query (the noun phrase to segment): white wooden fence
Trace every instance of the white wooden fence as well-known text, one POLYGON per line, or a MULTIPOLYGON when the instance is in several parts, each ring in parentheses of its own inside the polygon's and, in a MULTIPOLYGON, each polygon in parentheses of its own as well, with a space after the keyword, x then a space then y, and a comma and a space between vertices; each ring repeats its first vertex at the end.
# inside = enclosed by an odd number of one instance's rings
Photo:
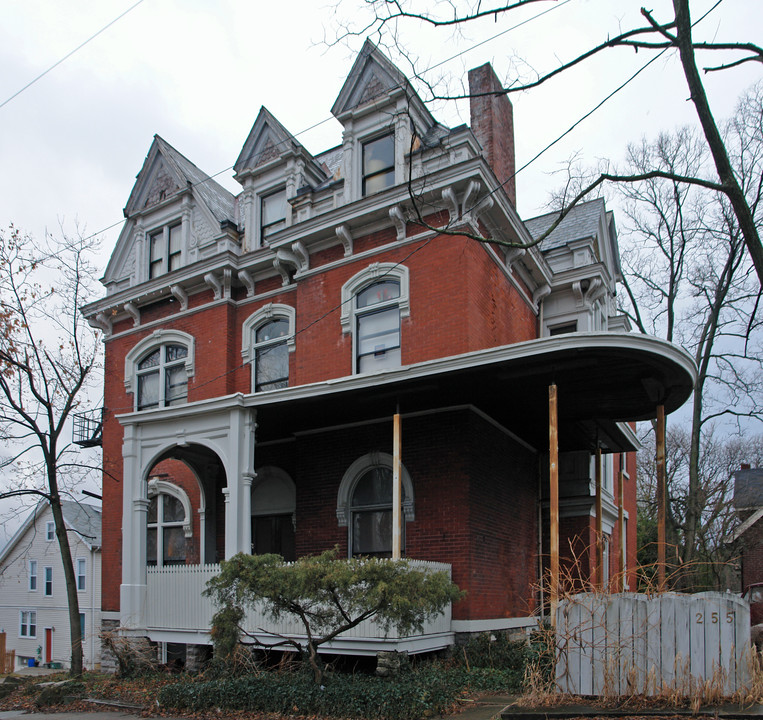
MULTIPOLYGON (((211 599, 202 595, 208 581, 220 572, 220 566, 216 564, 202 565, 179 565, 160 568, 153 567, 147 568, 147 590, 146 617, 148 630, 169 632, 198 631, 208 632, 215 609, 211 599)), ((245 630, 264 642, 273 642, 273 635, 304 637, 304 629, 297 619, 286 616, 275 622, 268 617, 262 604, 247 612, 244 624, 245 630)), ((408 638, 406 647, 413 652, 418 652, 446 647, 454 641, 451 626, 451 609, 449 605, 440 615, 424 624, 423 632, 414 639, 408 638)), ((386 633, 374 621, 366 621, 341 635, 331 646, 338 651, 361 645, 364 640, 374 641, 367 646, 369 653, 376 645, 393 643, 400 638, 395 628, 386 633)), ((409 559, 409 565, 432 571, 446 571, 450 576, 451 568, 449 564, 409 559)))
POLYGON ((690 697, 698 683, 708 681, 728 695, 747 685, 749 679, 750 645, 750 606, 739 597, 728 593, 709 592, 690 595, 673 593, 651 596, 629 593, 613 595, 587 593, 574 596, 561 602, 556 613, 556 681, 561 692, 585 695, 603 695, 658 694, 665 691, 676 691, 690 697))

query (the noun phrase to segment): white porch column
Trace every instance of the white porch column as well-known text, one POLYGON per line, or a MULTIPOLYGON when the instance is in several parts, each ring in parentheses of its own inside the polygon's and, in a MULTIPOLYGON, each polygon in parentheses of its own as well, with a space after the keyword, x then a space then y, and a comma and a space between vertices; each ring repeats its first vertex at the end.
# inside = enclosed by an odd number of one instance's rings
POLYGON ((134 425, 127 425, 124 429, 123 452, 123 479, 122 554, 122 583, 120 589, 120 610, 122 626, 134 629, 145 627, 145 609, 147 581, 146 568, 146 535, 148 504, 146 484, 142 482, 139 454, 138 427, 134 425))
POLYGON ((223 492, 225 499, 225 558, 228 559, 239 552, 251 553, 251 483, 254 472, 254 437, 256 425, 256 412, 238 407, 230 411, 229 449, 230 464, 226 465, 227 485, 223 492))

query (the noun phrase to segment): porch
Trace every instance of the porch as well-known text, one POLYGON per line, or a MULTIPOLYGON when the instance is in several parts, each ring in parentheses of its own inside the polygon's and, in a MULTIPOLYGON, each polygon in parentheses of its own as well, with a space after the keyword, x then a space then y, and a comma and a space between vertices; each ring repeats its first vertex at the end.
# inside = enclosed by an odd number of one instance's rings
MULTIPOLYGON (((153 641, 192 644, 210 644, 209 631, 215 608, 211 599, 202 595, 208 581, 220 572, 220 564, 182 565, 147 568, 146 619, 147 636, 153 641)), ((394 628, 387 634, 372 620, 364 622, 323 646, 324 651, 357 655, 373 655, 382 650, 404 651, 413 654, 440 650, 454 643, 454 633, 451 627, 451 608, 449 605, 440 615, 425 624, 420 635, 400 636, 394 628)), ((259 606, 246 614, 244 629, 258 640, 266 644, 277 640, 276 635, 304 639, 303 626, 295 619, 283 618, 276 623, 267 617, 263 607, 259 606)), ((426 570, 451 572, 450 564, 416 560, 408 560, 412 566, 426 570)))

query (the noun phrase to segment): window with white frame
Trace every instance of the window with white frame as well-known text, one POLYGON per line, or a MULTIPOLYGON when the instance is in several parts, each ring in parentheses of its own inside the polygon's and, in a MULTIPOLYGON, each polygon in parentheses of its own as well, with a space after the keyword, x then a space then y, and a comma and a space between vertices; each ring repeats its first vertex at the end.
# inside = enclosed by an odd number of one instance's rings
POLYGON ((86 590, 86 559, 82 558, 78 558, 76 561, 76 586, 78 591, 82 591, 86 590))
POLYGON ((148 236, 148 251, 149 255, 148 278, 152 279, 181 267, 182 247, 182 227, 180 223, 175 223, 151 232, 148 236))
POLYGON ((178 486, 153 477, 148 484, 149 502, 147 524, 147 565, 161 567, 167 565, 182 564, 186 563, 186 540, 192 536, 191 509, 190 501, 186 493, 178 486))
POLYGON ((36 611, 32 610, 20 610, 20 617, 19 636, 23 638, 36 638, 37 620, 36 611))
POLYGON ((38 575, 38 564, 36 560, 29 560, 29 591, 37 591, 38 575))
POLYGON ((254 392, 260 392, 285 388, 289 386, 289 353, 295 349, 294 333, 295 313, 294 308, 284 305, 271 303, 259 309, 244 321, 242 355, 244 362, 252 362, 252 388, 254 392))
POLYGON ((47 565, 44 569, 44 595, 48 597, 53 596, 53 568, 47 565))
POLYGON ((285 227, 288 206, 286 196, 286 190, 282 189, 273 193, 263 196, 260 201, 260 236, 262 245, 267 242, 268 238, 285 227))
POLYGON ((55 538, 55 525, 53 521, 48 521, 46 524, 46 541, 53 541, 55 538))
POLYGON ((391 263, 374 263, 358 273, 345 283, 342 288, 340 321, 344 333, 353 332, 354 373, 363 373, 399 367, 402 361, 401 319, 410 315, 408 269, 403 265, 391 263))
POLYGON ((395 141, 394 134, 390 133, 366 142, 362 146, 362 195, 369 195, 395 185, 395 141))
MULTIPOLYGON (((350 557, 367 556, 390 557, 392 550, 392 456, 385 453, 369 453, 354 462, 343 477, 338 496, 337 515, 340 526, 346 525, 348 529, 348 544, 350 557)), ((405 550, 405 523, 414 520, 413 484, 407 470, 401 466, 403 528, 400 547, 405 550)))
POLYGON ((138 362, 137 368, 138 410, 162 407, 185 403, 187 399, 187 376, 185 363, 188 353, 186 346, 175 344, 167 344, 152 350, 138 362))
POLYGON ((400 296, 400 283, 394 279, 382 279, 373 283, 358 293, 355 298, 356 340, 356 372, 361 373, 397 367, 401 364, 400 319, 398 300, 400 296))
POLYGON ((194 373, 194 338, 190 334, 175 330, 158 330, 137 343, 125 356, 125 387, 128 392, 135 393, 135 408, 140 410, 171 406, 187 402, 188 380, 194 373))
POLYGON ((85 639, 86 631, 86 616, 84 612, 79 612, 80 626, 80 636, 82 641, 86 640, 85 639))

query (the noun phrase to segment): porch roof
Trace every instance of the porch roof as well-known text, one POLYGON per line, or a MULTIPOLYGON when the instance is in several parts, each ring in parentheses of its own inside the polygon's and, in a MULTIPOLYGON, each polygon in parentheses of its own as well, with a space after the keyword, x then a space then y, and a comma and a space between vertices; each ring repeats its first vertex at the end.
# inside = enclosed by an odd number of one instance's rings
POLYGON ((548 386, 555 381, 558 387, 559 407, 559 442, 561 450, 594 449, 599 442, 606 451, 635 450, 632 435, 617 423, 655 418, 657 405, 664 404, 666 414, 677 410, 690 396, 696 377, 695 363, 685 351, 665 341, 642 335, 619 333, 576 333, 528 341, 407 366, 384 372, 340 378, 335 380, 245 396, 245 405, 257 408, 258 441, 275 440, 301 432, 388 417, 398 410, 405 415, 439 408, 468 405, 479 409, 539 451, 548 446, 548 386))

